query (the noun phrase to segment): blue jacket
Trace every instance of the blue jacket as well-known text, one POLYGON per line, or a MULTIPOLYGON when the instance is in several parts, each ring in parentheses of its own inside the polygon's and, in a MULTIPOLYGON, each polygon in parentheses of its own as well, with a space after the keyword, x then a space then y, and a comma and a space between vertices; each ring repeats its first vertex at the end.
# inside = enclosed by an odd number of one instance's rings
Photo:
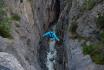
POLYGON ((56 35, 55 33, 50 31, 51 32, 46 32, 44 35, 43 33, 43 37, 47 37, 51 39, 52 40, 59 41, 59 39, 56 35))

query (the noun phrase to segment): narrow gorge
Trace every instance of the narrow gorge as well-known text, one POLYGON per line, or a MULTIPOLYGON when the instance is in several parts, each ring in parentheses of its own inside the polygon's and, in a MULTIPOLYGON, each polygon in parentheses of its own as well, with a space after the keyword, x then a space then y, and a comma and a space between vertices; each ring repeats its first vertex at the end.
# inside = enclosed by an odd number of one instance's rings
POLYGON ((0 70, 104 70, 104 0, 0 0, 0 70), (52 41, 45 37, 43 37, 44 32, 45 33, 49 31, 51 31, 55 32, 58 37, 59 37, 60 41, 52 41))

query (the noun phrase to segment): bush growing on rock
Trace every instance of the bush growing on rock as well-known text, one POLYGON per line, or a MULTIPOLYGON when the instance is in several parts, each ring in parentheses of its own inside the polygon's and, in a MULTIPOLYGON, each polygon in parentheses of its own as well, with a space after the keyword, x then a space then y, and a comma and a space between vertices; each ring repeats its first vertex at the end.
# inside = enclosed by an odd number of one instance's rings
POLYGON ((0 36, 4 37, 5 38, 11 38, 10 29, 10 22, 9 24, 10 19, 6 16, 6 13, 3 9, 5 8, 4 5, 3 1, 0 1, 0 36))
POLYGON ((95 1, 93 0, 85 0, 85 3, 84 1, 83 5, 81 9, 82 11, 87 10, 91 10, 95 5, 95 1))
POLYGON ((10 19, 6 18, 1 21, 0 22, 0 35, 5 38, 11 38, 10 29, 10 25, 9 20, 10 19))
POLYGON ((97 64, 99 64, 104 65, 104 44, 102 43, 96 43, 98 44, 93 45, 95 44, 91 45, 87 46, 88 45, 83 46, 83 52, 85 55, 88 54, 90 55, 94 63, 95 62, 97 64))
POLYGON ((95 50, 91 55, 92 60, 97 64, 99 64, 104 65, 104 51, 102 51, 98 49, 99 50, 95 50))
POLYGON ((83 52, 84 54, 88 54, 92 53, 92 52, 95 48, 95 46, 91 45, 87 46, 86 44, 83 48, 83 52))

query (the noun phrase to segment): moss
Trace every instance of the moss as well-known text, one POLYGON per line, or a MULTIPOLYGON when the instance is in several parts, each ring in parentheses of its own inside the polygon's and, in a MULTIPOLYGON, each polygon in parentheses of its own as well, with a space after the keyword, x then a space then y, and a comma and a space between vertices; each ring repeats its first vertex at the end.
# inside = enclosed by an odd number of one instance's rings
POLYGON ((81 9, 81 11, 87 10, 91 10, 95 5, 96 4, 94 0, 85 0, 85 1, 81 9))
POLYGON ((13 14, 11 18, 11 19, 16 21, 20 21, 20 16, 17 14, 13 14))
POLYGON ((96 23, 99 29, 104 29, 104 15, 102 15, 98 14, 97 22, 96 23))
POLYGON ((84 46, 83 48, 83 52, 85 55, 88 54, 90 55, 94 63, 95 62, 97 64, 99 64, 104 65, 104 46, 103 48, 104 44, 102 43, 98 43, 94 45, 84 46))

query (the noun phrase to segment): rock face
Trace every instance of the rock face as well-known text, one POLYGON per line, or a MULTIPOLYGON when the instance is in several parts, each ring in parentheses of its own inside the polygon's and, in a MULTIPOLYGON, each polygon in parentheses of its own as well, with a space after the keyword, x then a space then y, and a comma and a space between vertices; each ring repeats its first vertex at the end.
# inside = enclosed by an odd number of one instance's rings
POLYGON ((77 32, 72 35, 71 34, 69 31, 69 30, 68 30, 65 34, 65 45, 68 47, 66 47, 68 59, 69 62, 68 63, 70 70, 101 70, 99 69, 103 70, 104 68, 103 68, 104 66, 102 65, 98 65, 94 64, 89 56, 90 55, 83 55, 82 49, 82 45, 86 40, 80 38, 79 36, 81 36, 90 39, 86 41, 92 41, 93 43, 96 42, 98 35, 95 34, 97 33, 93 33, 97 31, 98 27, 96 26, 96 22, 97 14, 100 13, 104 13, 103 10, 104 12, 104 6, 103 8, 104 2, 103 0, 96 2, 98 1, 94 1, 95 3, 95 5, 89 10, 83 9, 82 11, 82 7, 84 7, 85 1, 80 0, 78 1, 72 0, 72 4, 69 14, 69 29, 71 29, 70 28, 72 24, 76 24, 78 26, 76 30, 75 31, 77 32))
POLYGON ((57 62, 54 67, 55 67, 55 70, 104 70, 104 66, 102 65, 96 65, 91 59, 89 55, 84 55, 82 51, 82 44, 86 42, 87 41, 84 39, 82 39, 82 37, 90 39, 91 40, 86 40, 89 41, 90 41, 94 43, 97 41, 97 35, 93 32, 96 32, 98 29, 96 25, 96 19, 99 13, 103 14, 104 12, 104 1, 102 0, 92 0, 94 3, 95 4, 91 3, 91 6, 86 7, 86 0, 3 0, 5 3, 8 15, 11 16, 14 14, 18 14, 20 16, 20 20, 18 21, 16 21, 12 20, 11 25, 11 34, 13 38, 12 39, 4 38, 1 35, 0 38, 0 70, 2 69, 5 70, 47 70, 47 68, 45 64, 46 56, 48 49, 48 39, 44 38, 43 40, 42 35, 44 32, 52 30, 53 26, 57 26, 56 27, 55 31, 59 37, 61 41, 56 43, 57 57, 56 62, 57 60, 57 62), (77 25, 77 28, 73 28, 76 30, 71 30, 74 32, 70 32, 71 25, 73 25, 73 24, 77 25), (1 61, 4 60, 4 63, 1 61))
POLYGON ((0 52, 0 69, 3 70, 25 70, 23 68, 14 56, 10 54, 2 52, 0 52))
MULTIPOLYGON (((1 37, 0 38, 0 52, 6 52, 11 54, 19 61, 21 65, 24 69, 25 70, 37 70, 37 69, 39 70, 40 68, 37 61, 37 49, 40 36, 40 33, 43 33, 42 32, 42 31, 40 32, 39 30, 37 25, 36 27, 37 23, 34 22, 33 17, 32 9, 31 4, 29 1, 25 0, 4 0, 7 7, 8 11, 7 11, 10 16, 13 14, 17 14, 19 15, 21 19, 18 21, 12 21, 11 24, 12 24, 11 27, 11 34, 13 38, 14 39, 8 39, 1 37)), ((38 24, 40 26, 42 25, 40 25, 38 24)))

